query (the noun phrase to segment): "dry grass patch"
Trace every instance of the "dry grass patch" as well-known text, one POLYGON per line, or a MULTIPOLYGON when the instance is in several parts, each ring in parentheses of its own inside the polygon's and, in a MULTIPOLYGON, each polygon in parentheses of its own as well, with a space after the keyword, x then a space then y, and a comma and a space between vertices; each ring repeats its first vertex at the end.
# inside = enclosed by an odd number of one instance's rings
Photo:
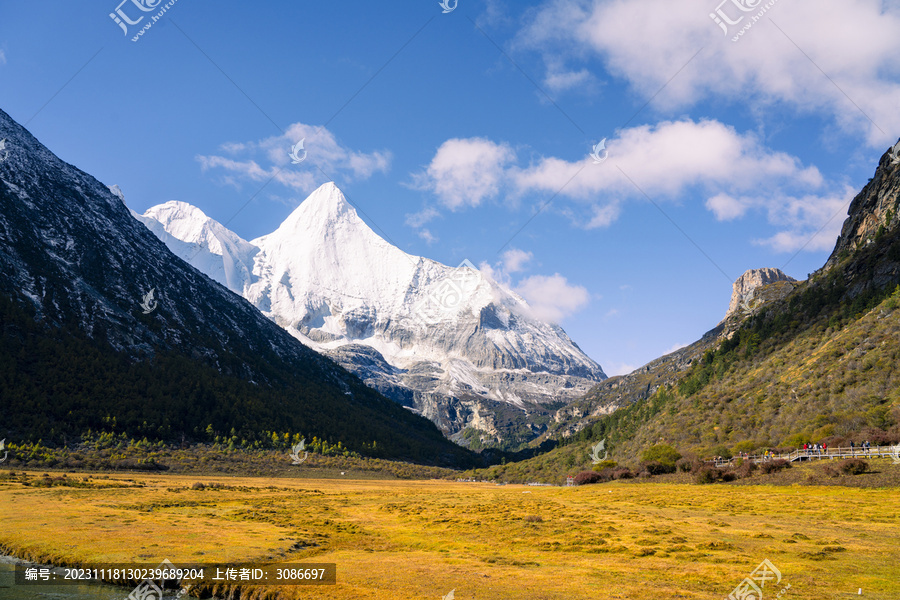
POLYGON ((866 598, 900 598, 896 545, 900 532, 900 491, 806 486, 695 486, 676 484, 607 484, 574 488, 534 488, 522 495, 523 487, 440 481, 363 481, 242 478, 204 478, 195 490, 196 476, 147 474, 132 476, 134 486, 113 488, 34 487, 6 479, 0 487, 0 546, 16 555, 61 564, 170 560, 185 562, 336 562, 339 584, 326 588, 270 588, 273 598, 396 599, 441 598, 453 588, 458 599, 619 599, 723 598, 765 558, 771 559, 792 586, 789 598, 842 598, 861 587, 866 598))

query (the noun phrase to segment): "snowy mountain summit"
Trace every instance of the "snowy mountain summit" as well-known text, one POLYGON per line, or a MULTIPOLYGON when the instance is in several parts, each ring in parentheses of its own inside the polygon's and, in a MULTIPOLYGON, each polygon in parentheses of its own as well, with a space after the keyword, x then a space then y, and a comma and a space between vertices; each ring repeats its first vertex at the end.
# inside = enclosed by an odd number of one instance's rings
POLYGON ((333 182, 320 186, 272 233, 247 242, 193 206, 173 201, 149 209, 140 219, 177 255, 244 298, 305 344, 332 357, 382 393, 435 421, 447 434, 456 434, 468 427, 485 443, 508 442, 511 430, 521 442, 523 423, 535 436, 543 429, 534 423, 562 403, 578 398, 605 376, 600 366, 583 353, 560 327, 534 318, 526 301, 469 265, 454 267, 405 253, 384 240, 366 225, 333 182))

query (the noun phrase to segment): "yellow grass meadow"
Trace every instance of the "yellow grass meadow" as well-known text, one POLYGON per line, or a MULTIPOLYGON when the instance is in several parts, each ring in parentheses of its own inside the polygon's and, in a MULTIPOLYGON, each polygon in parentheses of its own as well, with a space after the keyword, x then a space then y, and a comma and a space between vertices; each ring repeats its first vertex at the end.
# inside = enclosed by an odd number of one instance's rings
POLYGON ((242 598, 441 599, 453 591, 454 600, 557 599, 724 599, 766 558, 783 575, 779 585, 769 581, 762 597, 786 600, 860 598, 888 600, 900 599, 900 490, 847 488, 835 486, 753 486, 614 483, 567 488, 438 481, 396 481, 321 479, 278 479, 161 475, 67 475, 67 486, 37 487, 40 473, 32 473, 27 486, 19 479, 0 480, 0 544, 7 553, 38 561, 66 564, 141 562, 152 566, 167 558, 175 564, 238 562, 324 562, 337 564, 337 585, 244 588, 242 598))

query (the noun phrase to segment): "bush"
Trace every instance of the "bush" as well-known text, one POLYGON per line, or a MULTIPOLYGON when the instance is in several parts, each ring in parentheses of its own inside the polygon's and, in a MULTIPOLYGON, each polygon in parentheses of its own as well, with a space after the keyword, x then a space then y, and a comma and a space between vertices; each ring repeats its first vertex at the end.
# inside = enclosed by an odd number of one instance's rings
POLYGON ((695 482, 699 484, 709 484, 721 480, 723 473, 723 471, 717 468, 703 464, 699 469, 695 470, 695 482))
POLYGON ((786 468, 790 468, 790 463, 784 459, 776 459, 758 464, 760 471, 764 474, 774 473, 786 468))
POLYGON ((759 468, 757 464, 753 462, 748 460, 739 465, 736 470, 737 475, 741 478, 746 478, 751 476, 753 472, 759 468))
POLYGON ((723 445, 718 445, 707 450, 707 454, 710 457, 714 457, 719 456, 726 460, 732 458, 732 454, 730 450, 723 445))
POLYGON ((596 464, 592 467, 594 471, 600 472, 605 469, 609 469, 617 467, 617 462, 612 460, 603 460, 596 464))
POLYGON ((630 479, 634 477, 633 473, 629 468, 619 467, 621 468, 614 469, 611 474, 613 479, 630 479))
POLYGON ((604 480, 602 475, 594 471, 583 471, 575 476, 574 481, 575 485, 580 485, 591 484, 601 482, 604 480))
POLYGON ((682 472, 691 472, 694 468, 694 462, 687 458, 682 458, 675 462, 677 471, 682 472))
POLYGON ((745 452, 752 452, 757 446, 756 442, 751 440, 746 440, 739 442, 732 447, 732 452, 736 453, 745 452))
POLYGON ((659 475, 668 473, 672 473, 676 471, 676 467, 674 462, 670 464, 657 461, 646 461, 641 463, 642 468, 650 475, 659 475))
POLYGON ((869 469, 869 465, 865 460, 854 458, 847 459, 837 464, 836 467, 841 473, 848 475, 856 475, 866 473, 869 469))
POLYGON ((658 444, 645 451, 642 456, 642 461, 646 463, 655 461, 665 465, 670 465, 674 468, 675 463, 683 456, 673 447, 665 444, 658 444))
POLYGON ((733 471, 729 470, 722 473, 722 481, 727 482, 733 481, 737 479, 739 475, 733 471))

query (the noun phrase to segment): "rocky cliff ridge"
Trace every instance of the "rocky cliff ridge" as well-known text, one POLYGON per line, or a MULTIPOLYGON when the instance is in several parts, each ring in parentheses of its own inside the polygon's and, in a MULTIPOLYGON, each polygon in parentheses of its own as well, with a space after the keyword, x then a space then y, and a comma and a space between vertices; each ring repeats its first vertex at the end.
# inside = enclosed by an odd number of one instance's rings
POLYGON ((898 223, 897 214, 900 207, 900 188, 897 175, 900 170, 900 140, 896 145, 883 155, 873 176, 851 203, 839 237, 832 253, 822 270, 828 270, 846 256, 862 246, 873 243, 876 237, 896 228, 898 223))

